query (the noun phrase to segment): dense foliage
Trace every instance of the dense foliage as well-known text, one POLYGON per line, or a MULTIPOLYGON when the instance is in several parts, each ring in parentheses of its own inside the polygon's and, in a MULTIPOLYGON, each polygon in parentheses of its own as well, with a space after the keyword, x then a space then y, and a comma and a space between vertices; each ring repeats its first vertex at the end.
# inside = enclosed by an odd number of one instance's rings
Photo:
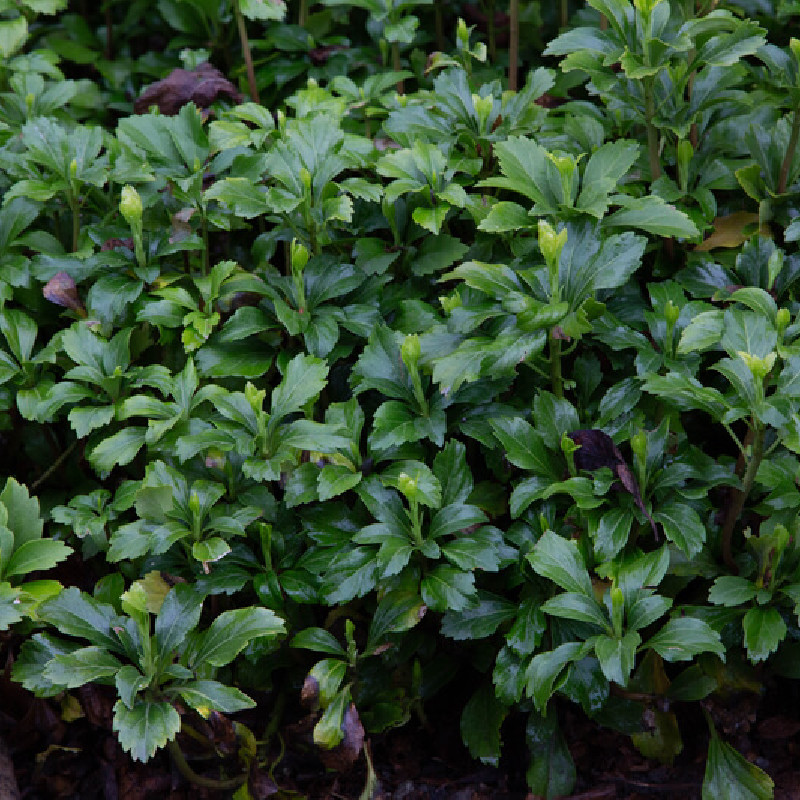
MULTIPOLYGON (((17 681, 38 696, 54 696, 93 682, 115 686, 114 726, 123 749, 142 762, 166 745, 188 775, 176 736, 212 711, 229 715, 263 701, 266 715, 289 693, 318 711, 314 742, 354 760, 370 735, 405 723, 447 684, 471 687, 459 708, 462 738, 476 759, 498 763, 504 719, 525 715, 531 791, 547 797, 570 792, 575 772, 558 722, 558 705, 571 701, 599 723, 628 733, 644 754, 670 762, 682 747, 674 706, 777 675, 800 679, 800 322, 798 316, 800 41, 785 41, 784 24, 800 7, 790 0, 590 0, 586 3, 348 0, 143 0, 97 4, 51 0, 0 0, 0 425, 6 458, 0 502, 0 621, 17 681)), ((770 798, 772 780, 719 737, 711 715, 705 795, 770 798)), ((259 750, 243 728, 237 799, 251 797, 245 780, 259 750)))

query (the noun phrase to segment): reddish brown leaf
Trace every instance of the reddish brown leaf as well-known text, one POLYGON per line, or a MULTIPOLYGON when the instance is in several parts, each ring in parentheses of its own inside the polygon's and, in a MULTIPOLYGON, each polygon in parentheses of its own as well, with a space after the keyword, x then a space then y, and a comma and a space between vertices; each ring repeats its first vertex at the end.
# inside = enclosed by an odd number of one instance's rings
POLYGON ((91 724, 111 731, 113 720, 113 707, 115 698, 109 687, 104 687, 94 684, 87 684, 75 690, 86 718, 91 724))
POLYGON ((109 251, 118 248, 126 248, 129 250, 134 250, 134 242, 132 238, 128 237, 129 238, 111 238, 106 240, 101 246, 101 251, 109 251))
POLYGON ((342 723, 341 729, 344 735, 342 741, 334 748, 328 751, 321 751, 320 755, 326 767, 340 771, 346 771, 356 762, 363 748, 365 733, 356 708, 355 704, 351 703, 345 712, 342 723))
POLYGON ((65 272, 58 272, 43 288, 43 296, 49 301, 57 305, 73 310, 81 316, 86 316, 86 311, 84 306, 78 295, 75 282, 71 276, 65 272))
POLYGON ((228 96, 234 103, 240 103, 243 97, 236 87, 218 70, 206 61, 194 70, 175 69, 166 78, 147 87, 133 105, 136 114, 146 113, 151 106, 157 106, 163 115, 175 115, 186 103, 193 102, 199 108, 204 109, 209 106, 221 95, 228 96))
POLYGON ((254 800, 263 800, 279 792, 279 788, 273 780, 266 774, 258 770, 254 770, 248 781, 248 788, 254 800))
POLYGON ((659 538, 656 525, 644 504, 638 484, 624 458, 610 436, 601 430, 593 429, 572 431, 568 436, 581 447, 574 454, 575 467, 579 470, 593 471, 602 467, 608 467, 619 479, 623 487, 632 495, 637 506, 650 522, 655 538, 659 538))
POLYGON ((319 682, 315 677, 310 674, 306 676, 300 695, 300 701, 303 706, 310 709, 314 709, 318 705, 319 699, 319 682))
POLYGON ((553 339, 565 341, 571 341, 571 337, 565 333, 562 327, 557 325, 552 328, 551 334, 553 339))
POLYGON ((193 234, 193 230, 189 222, 197 209, 186 207, 173 214, 171 218, 171 234, 168 241, 172 244, 178 243, 186 239, 193 234))
POLYGON ((329 45, 327 46, 323 46, 309 50, 308 55, 313 65, 318 66, 324 65, 331 56, 336 52, 348 49, 345 45, 329 45))
POLYGON ((580 449, 575 452, 574 459, 576 468, 580 470, 593 471, 605 466, 615 471, 616 464, 625 463, 624 458, 610 436, 601 430, 593 429, 586 429, 570 432, 569 436, 575 444, 579 445, 580 449))
POLYGON ((626 463, 616 464, 615 472, 625 488, 633 497, 638 507, 649 521, 656 540, 659 538, 658 531, 655 523, 648 511, 643 502, 638 484, 636 480, 626 463))

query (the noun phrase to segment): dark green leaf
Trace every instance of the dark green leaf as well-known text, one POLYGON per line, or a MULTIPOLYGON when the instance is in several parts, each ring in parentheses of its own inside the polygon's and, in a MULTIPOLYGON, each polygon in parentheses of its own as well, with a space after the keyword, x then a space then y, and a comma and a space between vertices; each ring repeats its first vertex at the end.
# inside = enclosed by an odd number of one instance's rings
POLYGON ((162 747, 175 738, 180 729, 181 723, 180 716, 173 706, 166 702, 156 702, 137 697, 131 710, 120 699, 114 706, 113 730, 117 733, 121 747, 136 761, 146 762, 162 747))
POLYGON ((508 712, 507 706, 500 702, 497 698, 492 684, 484 684, 469 699, 462 712, 460 725, 462 739, 473 757, 488 765, 498 766, 501 752, 500 728, 508 712))

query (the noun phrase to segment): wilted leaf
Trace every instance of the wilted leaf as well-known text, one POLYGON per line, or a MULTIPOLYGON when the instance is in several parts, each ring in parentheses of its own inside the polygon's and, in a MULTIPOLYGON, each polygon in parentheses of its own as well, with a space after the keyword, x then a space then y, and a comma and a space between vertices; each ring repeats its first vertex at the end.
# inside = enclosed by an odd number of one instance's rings
POLYGON ((309 58, 314 66, 323 66, 333 54, 339 51, 347 50, 348 48, 343 45, 328 45, 315 48, 308 51, 309 58))
POLYGON ((43 296, 49 301, 57 305, 68 308, 76 312, 82 317, 86 317, 86 310, 78 294, 74 279, 67 272, 59 272, 51 278, 43 288, 43 296))
MULTIPOLYGON (((734 248, 738 247, 750 238, 758 228, 759 217, 758 213, 739 211, 727 216, 715 218, 713 224, 714 231, 701 243, 695 247, 695 251, 707 252, 717 248, 734 248)), ((762 235, 769 235, 768 226, 763 226, 759 231, 762 235)))
POLYGON ((322 749, 320 756, 327 767, 339 771, 346 771, 356 762, 363 748, 365 733, 356 708, 355 704, 351 702, 346 709, 343 716, 341 727, 343 737, 337 746, 328 751, 322 749))
POLYGON ((119 248, 124 248, 133 251, 134 247, 134 240, 130 237, 125 238, 113 237, 104 241, 100 248, 102 252, 110 251, 119 248))
POLYGON ((300 696, 300 702, 304 707, 312 709, 318 705, 319 701, 319 681, 312 674, 308 674, 304 681, 300 696))
POLYGON ((148 86, 134 103, 135 114, 145 114, 151 106, 157 106, 162 114, 169 115, 177 114, 181 107, 192 101, 200 109, 208 108, 220 95, 226 95, 237 104, 242 102, 243 97, 236 87, 218 70, 206 61, 194 70, 175 69, 166 78, 148 86))
POLYGON ((638 484, 624 458, 610 436, 601 430, 592 429, 574 431, 568 435, 580 448, 574 453, 574 461, 576 468, 580 470, 593 471, 602 467, 608 467, 616 474, 624 488, 632 495, 638 507, 650 522, 655 538, 658 539, 658 531, 655 523, 643 502, 638 484))

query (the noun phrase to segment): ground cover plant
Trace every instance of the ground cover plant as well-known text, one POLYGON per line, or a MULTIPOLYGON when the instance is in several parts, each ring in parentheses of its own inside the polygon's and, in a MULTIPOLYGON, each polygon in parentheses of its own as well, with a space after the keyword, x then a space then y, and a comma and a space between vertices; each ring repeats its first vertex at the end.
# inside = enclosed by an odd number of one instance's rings
POLYGON ((419 724, 442 697, 471 757, 493 767, 524 751, 523 785, 536 797, 568 796, 580 782, 562 725, 565 715, 626 736, 645 757, 671 765, 684 749, 687 717, 704 726, 702 797, 773 798, 775 778, 726 737, 727 708, 776 686, 795 699, 800 671, 800 257, 799 253, 800 41, 790 36, 800 5, 789 0, 589 0, 582 2, 391 0, 104 0, 0 0, 0 439, 5 455, 0 496, 0 621, 6 680, 61 707, 65 720, 92 715, 87 698, 107 700, 106 723, 129 758, 143 763, 167 753, 185 781, 223 797, 297 796, 276 776, 283 725, 304 714, 318 754, 333 771, 364 765, 363 799, 380 796, 369 744, 388 730, 419 724))

